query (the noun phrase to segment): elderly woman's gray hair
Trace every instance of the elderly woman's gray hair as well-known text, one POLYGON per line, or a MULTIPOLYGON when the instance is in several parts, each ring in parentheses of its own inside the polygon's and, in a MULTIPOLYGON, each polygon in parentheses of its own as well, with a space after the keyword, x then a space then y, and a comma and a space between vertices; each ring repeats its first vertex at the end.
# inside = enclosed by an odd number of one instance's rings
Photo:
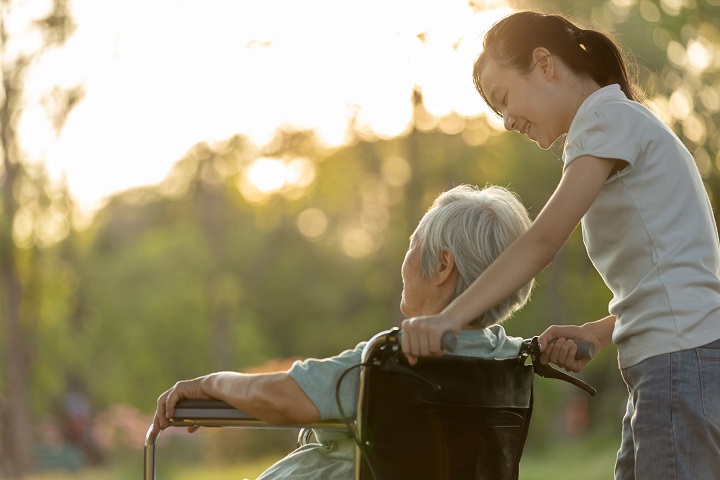
MULTIPOLYGON (((455 297, 461 293, 517 238, 529 228, 531 221, 525 208, 516 195, 502 187, 491 186, 481 189, 467 185, 460 185, 439 195, 421 220, 412 238, 421 249, 420 274, 426 280, 435 269, 442 251, 452 252, 459 274, 455 297)), ((469 325, 484 327, 502 322, 525 304, 529 297, 534 281, 532 281, 469 325)))

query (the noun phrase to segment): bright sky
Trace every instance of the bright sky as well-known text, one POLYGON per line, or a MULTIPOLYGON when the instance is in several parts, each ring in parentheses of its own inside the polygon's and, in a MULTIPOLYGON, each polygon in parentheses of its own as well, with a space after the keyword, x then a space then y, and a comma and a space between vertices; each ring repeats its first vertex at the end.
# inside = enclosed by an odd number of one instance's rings
MULTIPOLYGON (((487 8, 477 15, 465 0, 73 0, 73 13, 78 29, 62 50, 48 56, 33 70, 27 93, 28 100, 19 130, 24 151, 34 160, 45 161, 52 178, 65 176, 74 195, 84 209, 93 209, 109 194, 136 186, 158 184, 192 145, 205 140, 222 140, 240 132, 262 145, 279 125, 314 128, 327 144, 341 144, 345 138, 348 118, 355 113, 362 126, 380 135, 393 136, 406 130, 410 121, 412 88, 421 85, 427 110, 440 117, 453 111, 472 116, 486 110, 470 79, 473 58, 478 54, 483 31, 494 21, 510 12, 502 0, 474 2, 487 8), (55 137, 38 98, 54 84, 69 86, 83 82, 86 95, 70 116, 59 139, 55 137)), ((25 0, 28 5, 47 5, 47 0, 25 0)))

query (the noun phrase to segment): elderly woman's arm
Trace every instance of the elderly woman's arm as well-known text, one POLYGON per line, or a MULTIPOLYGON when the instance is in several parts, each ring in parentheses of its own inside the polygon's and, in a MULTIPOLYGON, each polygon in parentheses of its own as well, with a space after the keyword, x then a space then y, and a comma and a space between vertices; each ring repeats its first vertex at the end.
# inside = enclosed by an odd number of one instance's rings
POLYGON ((172 417, 175 406, 180 399, 213 399, 222 400, 249 415, 272 424, 305 424, 320 421, 320 414, 314 404, 291 376, 286 372, 259 374, 245 374, 233 372, 219 372, 189 380, 177 382, 171 389, 165 392, 158 398, 157 407, 153 423, 156 430, 167 428, 167 418, 172 417))

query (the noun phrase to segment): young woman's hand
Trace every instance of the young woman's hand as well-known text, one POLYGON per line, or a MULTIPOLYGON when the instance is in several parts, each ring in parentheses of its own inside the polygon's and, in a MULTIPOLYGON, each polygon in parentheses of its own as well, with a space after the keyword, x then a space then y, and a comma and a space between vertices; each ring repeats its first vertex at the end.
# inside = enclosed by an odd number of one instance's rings
POLYGON ((596 351, 598 348, 598 342, 594 341, 583 331, 582 327, 574 326, 550 326, 539 338, 540 349, 542 353, 540 360, 542 364, 552 363, 570 372, 580 372, 589 363, 590 359, 586 358, 576 359, 577 349, 577 345, 574 340, 588 340, 594 342, 596 351))
POLYGON ((441 345, 441 337, 447 332, 459 333, 460 329, 451 319, 447 318, 442 313, 436 315, 422 316, 405 319, 402 323, 402 335, 401 344, 403 352, 412 366, 417 362, 417 357, 424 356, 442 356, 443 352, 441 345))
POLYGON ((574 340, 585 340, 590 341, 594 344, 596 353, 602 348, 612 343, 612 333, 616 317, 611 315, 600 320, 579 326, 572 325, 560 326, 555 325, 548 328, 538 338, 542 354, 539 361, 544 364, 550 362, 568 371, 579 373, 592 360, 587 358, 576 359, 577 345, 574 340))

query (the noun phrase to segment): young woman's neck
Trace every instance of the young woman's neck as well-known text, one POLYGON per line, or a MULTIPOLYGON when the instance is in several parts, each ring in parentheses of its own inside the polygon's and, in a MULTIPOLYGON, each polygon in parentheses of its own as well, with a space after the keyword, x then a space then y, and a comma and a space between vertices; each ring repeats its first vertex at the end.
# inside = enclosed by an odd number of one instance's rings
POLYGON ((579 77, 572 75, 574 76, 568 77, 569 81, 567 87, 567 92, 572 92, 568 97, 569 101, 568 116, 566 134, 572 122, 580 107, 587 98, 601 88, 595 81, 587 77, 579 77))

